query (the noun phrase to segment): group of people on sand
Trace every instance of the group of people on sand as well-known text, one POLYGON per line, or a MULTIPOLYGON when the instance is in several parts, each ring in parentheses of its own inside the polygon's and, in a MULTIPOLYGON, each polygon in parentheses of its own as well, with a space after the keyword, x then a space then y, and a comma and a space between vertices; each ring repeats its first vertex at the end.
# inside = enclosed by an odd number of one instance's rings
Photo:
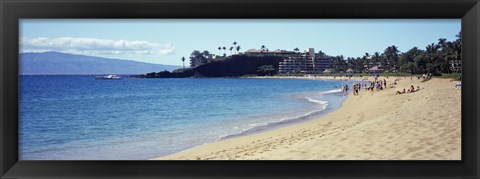
POLYGON ((373 92, 375 90, 373 89, 382 90, 386 88, 387 88, 387 83, 386 79, 380 80, 377 79, 373 81, 370 81, 370 85, 368 87, 366 83, 365 85, 365 89, 368 91, 369 90, 373 92))
MULTIPOLYGON (((366 83, 353 83, 352 86, 353 91, 353 95, 359 95, 359 93, 362 89, 362 86, 364 91, 374 91, 383 90, 387 88, 387 80, 385 79, 379 79, 376 76, 375 80, 371 81, 367 81, 366 83)), ((408 90, 404 88, 403 91, 397 91, 396 94, 400 94, 411 93, 416 92, 420 90, 420 88, 418 85, 416 89, 412 84, 408 90)), ((349 90, 349 86, 348 84, 344 84, 343 86, 342 84, 342 91, 344 95, 348 95, 349 90)), ((399 79, 395 79, 390 85, 394 86, 397 85, 397 81, 399 81, 399 79)))
MULTIPOLYGON (((375 79, 377 80, 358 83, 353 83, 352 86, 353 94, 355 95, 359 95, 359 92, 362 91, 362 87, 364 91, 369 91, 382 90, 386 88, 387 88, 387 83, 386 79, 381 80, 375 79)), ((342 85, 342 92, 345 94, 343 95, 347 95, 349 90, 349 85, 345 84, 346 85, 342 85)))
POLYGON ((397 95, 399 94, 412 93, 420 90, 420 88, 418 85, 416 90, 412 84, 411 87, 406 91, 405 87, 403 90, 404 91, 397 91, 396 94, 397 95))

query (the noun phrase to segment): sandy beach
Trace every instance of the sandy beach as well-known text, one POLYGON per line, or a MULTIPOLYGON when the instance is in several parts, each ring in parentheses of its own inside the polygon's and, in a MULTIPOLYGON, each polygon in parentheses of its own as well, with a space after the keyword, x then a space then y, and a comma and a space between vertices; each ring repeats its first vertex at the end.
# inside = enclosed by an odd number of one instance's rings
MULTIPOLYGON (((350 94, 340 108, 320 118, 289 126, 251 135, 227 139, 182 151, 178 153, 153 159, 157 160, 461 160, 461 90, 453 88, 456 82, 445 79, 434 78, 425 82, 409 77, 388 77, 386 83, 391 84, 395 79, 399 79, 396 85, 387 85, 386 89, 378 91, 362 91, 357 95, 350 94), (408 89, 410 85, 419 86, 420 90, 413 93, 399 94, 395 93, 404 89, 408 89)), ((349 80, 365 80, 358 76, 349 80)), ((344 77, 338 77, 334 80, 349 79, 344 77)), ((333 79, 333 77, 322 77, 322 79, 333 79)), ((367 80, 373 80, 372 76, 367 80)), ((384 76, 378 79, 384 80, 384 76)))

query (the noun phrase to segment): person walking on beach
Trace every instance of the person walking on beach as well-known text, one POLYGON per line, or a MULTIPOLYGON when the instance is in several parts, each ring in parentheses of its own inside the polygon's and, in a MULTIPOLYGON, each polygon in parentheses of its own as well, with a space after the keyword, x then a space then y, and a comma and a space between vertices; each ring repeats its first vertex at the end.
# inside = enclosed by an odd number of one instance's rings
POLYGON ((387 82, 385 78, 384 80, 384 84, 385 90, 387 87, 387 82))
POLYGON ((345 84, 345 94, 348 94, 348 91, 349 89, 347 84, 345 84))

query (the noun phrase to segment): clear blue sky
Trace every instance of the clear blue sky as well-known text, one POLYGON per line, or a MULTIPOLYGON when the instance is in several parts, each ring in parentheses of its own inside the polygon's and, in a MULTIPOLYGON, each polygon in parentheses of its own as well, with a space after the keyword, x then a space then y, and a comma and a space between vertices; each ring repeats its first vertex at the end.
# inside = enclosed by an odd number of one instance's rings
MULTIPOLYGON (((237 41, 243 51, 253 48, 259 49, 263 44, 270 50, 280 49, 293 50, 296 46, 302 50, 309 48, 315 48, 316 53, 320 50, 329 55, 343 55, 347 57, 359 57, 367 52, 371 54, 375 52, 382 52, 387 46, 394 45, 398 46, 400 51, 405 51, 413 47, 424 49, 426 45, 437 42, 439 38, 445 38, 450 41, 455 39, 455 35, 461 30, 461 23, 460 19, 393 20, 389 19, 383 20, 314 20, 220 20, 216 19, 206 20, 173 20, 103 20, 99 19, 85 20, 59 20, 51 19, 45 20, 23 19, 20 23, 21 52, 59 51, 73 53, 132 60, 161 64, 181 65, 181 56, 188 57, 193 50, 207 50, 218 55, 218 46, 231 47, 233 41, 237 41)), ((227 49, 227 54, 231 53, 227 49)))

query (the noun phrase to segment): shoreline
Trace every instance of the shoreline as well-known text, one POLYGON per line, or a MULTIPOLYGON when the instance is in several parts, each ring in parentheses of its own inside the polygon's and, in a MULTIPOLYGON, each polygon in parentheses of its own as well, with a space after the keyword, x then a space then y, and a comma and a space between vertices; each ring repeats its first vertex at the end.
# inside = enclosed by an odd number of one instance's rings
MULTIPOLYGON (((382 80, 386 79, 390 84, 394 79, 401 79, 393 88, 387 88, 378 92, 362 91, 357 97, 350 93, 338 108, 318 118, 252 134, 225 139, 199 146, 161 157, 152 160, 252 160, 260 159, 265 160, 415 160, 461 160, 460 129, 460 90, 453 89, 454 82, 444 79, 435 78, 425 82, 407 77, 378 77, 382 80), (422 90, 412 93, 395 95, 396 91, 411 86, 409 85, 420 86, 422 90), (448 110, 444 110, 444 105, 453 106, 448 110), (427 105, 428 101, 436 101, 427 105), (440 100, 445 97, 450 100, 440 100), (448 136, 448 140, 441 140, 448 136), (441 117, 444 121, 436 119, 441 117), (415 108, 423 106, 423 109, 415 108)), ((374 77, 325 77, 254 77, 258 78, 283 78, 361 81, 366 80, 373 80, 374 77)))
MULTIPOLYGON (((333 100, 332 99, 328 100, 324 98, 323 100, 327 101, 327 105, 322 109, 308 112, 299 116, 292 117, 288 117, 287 119, 267 123, 264 125, 257 126, 246 130, 240 133, 228 135, 220 138, 219 140, 213 141, 216 142, 228 139, 246 136, 252 135, 277 129, 305 122, 319 118, 324 116, 340 108, 342 104, 348 96, 338 96, 337 99, 333 100)), ((325 94, 327 97, 330 95, 335 95, 337 94, 327 93, 325 94)), ((194 146, 197 147, 199 146, 194 146)))

